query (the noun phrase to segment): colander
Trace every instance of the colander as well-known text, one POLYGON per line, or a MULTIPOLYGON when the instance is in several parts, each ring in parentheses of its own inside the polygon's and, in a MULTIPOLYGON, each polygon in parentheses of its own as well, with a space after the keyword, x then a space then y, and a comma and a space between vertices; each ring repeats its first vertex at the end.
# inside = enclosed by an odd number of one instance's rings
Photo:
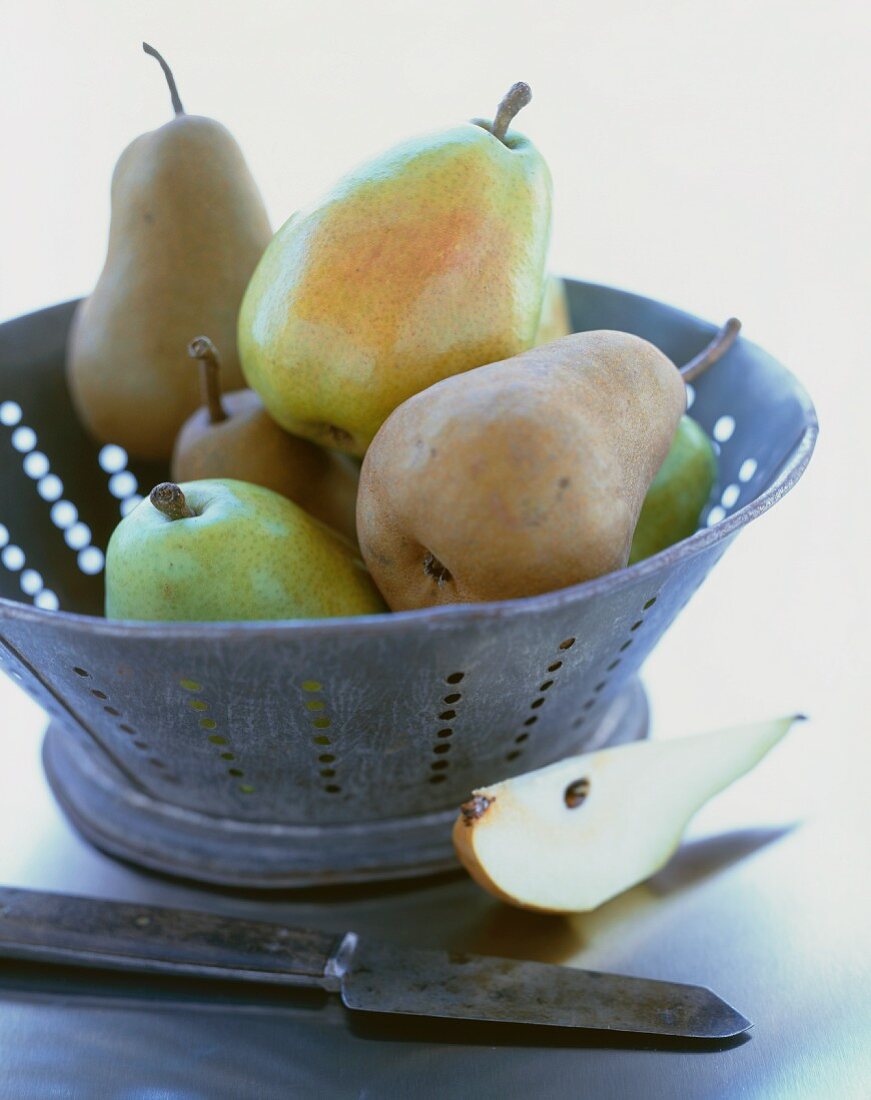
MULTIPOLYGON (((291 886, 406 876, 453 866, 449 835, 456 808, 473 787, 536 768, 574 752, 645 735, 648 712, 636 675, 644 660, 742 527, 769 508, 796 483, 810 458, 818 429, 812 403, 794 378, 768 354, 743 338, 690 391, 692 414, 717 442, 721 474, 696 534, 649 560, 579 586, 530 599, 339 620, 192 624, 117 623, 101 619, 103 552, 115 523, 168 471, 163 466, 129 463, 120 447, 94 445, 75 420, 64 381, 64 344, 75 305, 72 301, 0 325, 0 667, 16 679, 51 715, 43 757, 53 791, 74 825, 99 848, 152 869, 214 883, 245 886, 291 886)), ((647 338, 681 364, 705 346, 717 327, 652 300, 592 284, 569 282, 573 327, 619 329, 647 338)))

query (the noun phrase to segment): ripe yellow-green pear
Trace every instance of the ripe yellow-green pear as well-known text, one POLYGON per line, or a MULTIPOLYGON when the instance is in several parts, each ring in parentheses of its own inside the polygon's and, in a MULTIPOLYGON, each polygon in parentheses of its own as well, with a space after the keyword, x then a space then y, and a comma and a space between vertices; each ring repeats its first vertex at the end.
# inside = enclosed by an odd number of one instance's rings
POLYGON ((788 731, 796 716, 668 741, 643 741, 573 757, 504 782, 476 790, 463 808, 453 828, 454 847, 461 862, 480 886, 514 906, 551 912, 575 912, 593 909, 659 870, 676 850, 689 820, 707 800, 751 769, 788 731))
POLYGON ((571 335, 516 356, 439 382, 401 405, 383 425, 364 458, 358 495, 357 528, 362 555, 391 609, 526 597, 576 584, 627 565, 632 536, 647 489, 666 455, 686 403, 685 384, 676 366, 652 344, 624 332, 596 331, 571 335))
POLYGON ((229 478, 261 485, 283 495, 352 541, 356 542, 355 508, 359 472, 350 458, 289 434, 279 427, 265 410, 258 396, 250 388, 222 394, 220 380, 220 362, 217 350, 211 340, 201 335, 191 342, 187 353, 200 363, 204 404, 184 424, 175 442, 171 467, 172 481, 191 481, 212 478, 229 478))
POLYGON ((573 333, 566 289, 563 279, 555 275, 549 275, 546 281, 540 321, 533 346, 539 346, 573 333))
POLYGON ((379 613, 385 608, 366 570, 347 541, 282 496, 263 487, 239 481, 215 479, 182 484, 162 483, 122 520, 111 536, 106 555, 106 616, 113 619, 211 621, 314 618, 379 613))
POLYGON ((184 113, 172 76, 162 58, 150 47, 145 47, 164 66, 176 114, 170 122, 135 139, 122 153, 112 179, 110 232, 105 266, 91 295, 78 307, 68 343, 67 378, 79 418, 97 439, 122 445, 130 454, 143 459, 169 460, 175 436, 185 420, 198 406, 197 382, 186 361, 185 348, 193 333, 207 331, 225 351, 224 374, 230 389, 244 385, 235 346, 237 313, 247 283, 272 234, 261 197, 234 137, 216 120, 184 113))
POLYGON ((550 176, 544 161, 529 139, 508 129, 513 116, 531 97, 527 85, 517 84, 506 94, 493 123, 476 120, 407 141, 348 174, 312 209, 295 215, 275 234, 246 291, 239 318, 238 341, 244 375, 271 415, 289 432, 361 456, 389 413, 407 398, 442 378, 511 356, 532 346, 541 313, 545 262, 550 230, 550 176))

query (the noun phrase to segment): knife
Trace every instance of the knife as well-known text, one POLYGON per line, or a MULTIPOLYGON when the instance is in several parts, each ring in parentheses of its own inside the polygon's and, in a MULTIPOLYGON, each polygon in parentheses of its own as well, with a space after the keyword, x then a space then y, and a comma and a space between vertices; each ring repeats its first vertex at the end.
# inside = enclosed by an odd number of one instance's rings
POLYGON ((336 934, 207 913, 0 887, 0 957, 133 972, 320 988, 339 995, 348 1010, 577 1028, 712 1040, 736 1037, 753 1025, 708 988, 518 960, 394 946, 351 932, 336 934))

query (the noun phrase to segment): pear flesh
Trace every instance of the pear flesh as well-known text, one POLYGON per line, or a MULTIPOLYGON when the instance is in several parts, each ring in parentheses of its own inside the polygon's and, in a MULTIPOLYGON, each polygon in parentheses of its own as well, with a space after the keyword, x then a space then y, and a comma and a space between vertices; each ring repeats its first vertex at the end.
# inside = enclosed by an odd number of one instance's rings
POLYGON ((348 175, 312 210, 294 215, 277 233, 254 273, 242 303, 237 337, 246 382, 259 393, 269 413, 289 432, 361 456, 390 411, 412 395, 445 377, 514 355, 532 345, 541 313, 546 253, 549 241, 551 181, 545 162, 529 140, 512 130, 502 141, 483 125, 470 122, 405 142, 348 175))
POLYGON ((121 444, 133 457, 168 461, 177 431, 199 404, 197 380, 188 367, 184 349, 194 333, 207 331, 225 351, 225 379, 230 390, 244 386, 235 345, 236 318, 246 285, 272 234, 263 202, 236 140, 214 119, 182 113, 154 131, 139 136, 122 152, 112 179, 109 243, 105 264, 92 294, 77 308, 68 344, 67 376, 75 408, 85 426, 97 440, 121 444))
POLYGON ((263 487, 234 480, 213 479, 181 484, 181 498, 189 513, 171 519, 146 497, 114 530, 106 554, 106 618, 132 620, 211 621, 314 618, 379 613, 385 608, 368 574, 350 544, 281 495, 263 487))
POLYGON ((628 333, 596 331, 571 335, 506 360, 444 380, 406 401, 386 420, 364 459, 358 496, 357 527, 362 556, 393 611, 460 602, 493 601, 530 596, 573 585, 626 566, 633 532, 647 489, 666 456, 686 403, 685 385, 675 365, 653 345, 628 333))
POLYGON ((674 853, 691 818, 706 801, 751 769, 789 731, 795 716, 669 741, 643 741, 574 757, 495 785, 476 790, 454 825, 453 838, 457 856, 475 880, 488 891, 514 906, 550 912, 575 912, 591 910, 658 871, 674 853))

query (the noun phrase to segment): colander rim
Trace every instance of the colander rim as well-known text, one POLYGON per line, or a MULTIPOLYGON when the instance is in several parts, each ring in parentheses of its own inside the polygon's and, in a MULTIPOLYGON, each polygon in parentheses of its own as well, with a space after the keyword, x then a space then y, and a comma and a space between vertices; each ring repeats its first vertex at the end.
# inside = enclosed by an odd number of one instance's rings
MULTIPOLYGON (((111 620, 95 615, 44 609, 0 596, 0 618, 51 625, 72 630, 86 629, 102 636, 149 639, 161 638, 206 640, 219 637, 223 640, 260 635, 282 635, 385 634, 413 629, 417 624, 445 629, 480 620, 498 621, 540 613, 593 599, 605 591, 616 591, 719 543, 766 512, 794 487, 808 465, 818 437, 819 425, 813 403, 804 388, 785 366, 774 360, 793 382, 794 391, 804 411, 804 427, 774 480, 761 494, 711 527, 701 528, 687 538, 635 564, 576 585, 529 597, 483 603, 456 604, 398 612, 348 617, 191 622, 111 620)), ((750 345, 770 358, 762 348, 750 345)))

